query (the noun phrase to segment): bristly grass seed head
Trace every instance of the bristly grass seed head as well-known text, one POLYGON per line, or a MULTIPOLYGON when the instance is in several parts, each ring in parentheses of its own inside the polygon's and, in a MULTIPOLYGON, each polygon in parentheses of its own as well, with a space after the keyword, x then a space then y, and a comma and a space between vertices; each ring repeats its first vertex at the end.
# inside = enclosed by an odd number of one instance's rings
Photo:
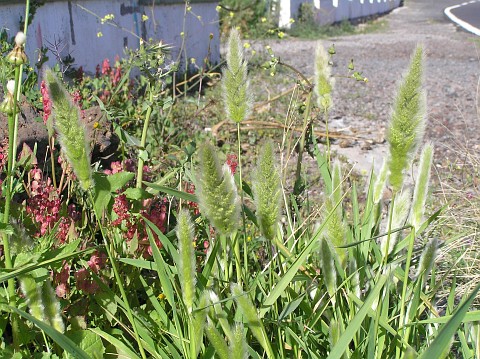
POLYGON ((240 215, 240 202, 233 176, 228 166, 220 166, 216 151, 211 144, 204 144, 200 150, 200 168, 196 185, 198 189, 199 206, 202 213, 208 218, 211 223, 221 234, 230 235, 238 228, 240 215))
POLYGON ((45 73, 45 78, 47 86, 53 106, 53 110, 55 118, 55 127, 59 135, 60 143, 83 189, 86 190, 92 186, 92 173, 90 163, 90 152, 87 140, 86 131, 84 126, 80 121, 80 113, 78 107, 74 105, 70 97, 64 87, 53 72, 49 68, 45 73))
POLYGON ((332 94, 334 83, 334 79, 331 75, 331 68, 329 62, 329 55, 319 41, 316 48, 315 67, 315 90, 317 97, 318 105, 324 112, 328 112, 333 106, 332 94))
POLYGON ((256 308, 248 296, 243 290, 241 285, 235 283, 231 285, 231 293, 234 298, 240 312, 242 313, 244 320, 248 325, 252 333, 257 339, 268 354, 270 354, 272 349, 271 348, 267 338, 266 337, 264 328, 263 324, 258 315, 256 308))
POLYGON ((422 86, 423 81, 424 59, 424 52, 422 47, 418 46, 413 55, 408 72, 404 76, 403 81, 398 90, 394 105, 387 136, 390 150, 389 164, 390 176, 390 183, 395 191, 399 191, 403 184, 404 176, 404 172, 410 164, 410 160, 415 153, 418 145, 422 138, 424 133, 426 118, 426 96, 422 86))
POLYGON ((421 255, 416 275, 417 279, 420 275, 423 275, 423 282, 425 282, 433 267, 435 262, 435 259, 438 247, 438 242, 437 238, 432 238, 426 245, 421 255))
POLYGON ((416 230, 418 230, 423 222, 423 218, 425 209, 425 205, 428 192, 429 185, 430 173, 432 163, 433 153, 433 146, 429 143, 423 148, 420 159, 419 167, 419 171, 416 182, 414 192, 410 221, 416 230))
MULTIPOLYGON (((405 188, 395 200, 393 209, 392 218, 391 229, 394 230, 398 229, 404 226, 410 209, 411 203, 411 190, 405 188)), ((396 232, 391 234, 389 241, 387 235, 383 236, 381 242, 381 249, 383 254, 389 254, 393 251, 401 231, 396 232), (388 253, 386 252, 387 240, 388 242, 388 253)), ((386 219, 390 218, 390 213, 389 215, 386 219)), ((387 231, 388 229, 388 223, 387 225, 387 231)), ((392 211, 392 208, 389 209, 392 211)))
POLYGON ((191 313, 193 309, 193 305, 195 293, 195 285, 196 281, 195 272, 195 268, 196 264, 194 247, 193 243, 194 237, 193 225, 190 218, 190 214, 185 210, 181 210, 178 215, 176 233, 178 240, 179 261, 178 265, 178 269, 183 298, 186 307, 188 312, 191 313))
POLYGON ((223 72, 223 80, 224 100, 227 116, 231 120, 237 124, 244 120, 250 115, 253 101, 252 94, 249 89, 249 81, 247 75, 247 62, 244 58, 243 48, 238 31, 235 29, 231 29, 228 41, 226 59, 227 65, 223 72))
POLYGON ((272 240, 276 234, 276 228, 280 215, 282 199, 281 180, 279 172, 275 162, 274 147, 272 141, 267 141, 260 152, 260 156, 257 163, 257 167, 254 173, 252 183, 256 209, 256 214, 261 231, 265 238, 272 240))
POLYGON ((246 342, 245 333, 244 328, 242 323, 236 323, 232 329, 233 336, 232 336, 230 345, 229 350, 230 348, 230 359, 245 359, 249 357, 248 352, 248 348, 246 342))

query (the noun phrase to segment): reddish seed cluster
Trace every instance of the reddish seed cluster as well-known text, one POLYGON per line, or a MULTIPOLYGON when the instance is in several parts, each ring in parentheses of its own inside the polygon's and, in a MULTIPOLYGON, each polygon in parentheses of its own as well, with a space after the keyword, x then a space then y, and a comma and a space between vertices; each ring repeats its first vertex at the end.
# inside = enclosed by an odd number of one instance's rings
MULTIPOLYGON (((199 215, 200 211, 199 210, 198 203, 191 201, 187 201, 187 206, 192 210, 194 215, 199 215)), ((186 186, 186 192, 191 194, 195 194, 195 185, 191 183, 187 183, 186 186)))
POLYGON ((70 275, 70 265, 66 262, 64 260, 61 270, 57 273, 52 273, 53 275, 53 282, 56 287, 55 291, 57 296, 61 298, 66 298, 68 295, 70 291, 69 287, 68 282, 70 275))
POLYGON ((43 181, 42 170, 35 168, 30 171, 31 178, 33 179, 30 184, 30 189, 31 193, 30 197, 27 201, 26 212, 33 218, 34 222, 40 225, 39 233, 38 231, 35 236, 42 236, 55 225, 59 218, 59 213, 61 205, 61 201, 56 190, 51 183, 50 177, 43 181))
POLYGON ((8 152, 8 140, 9 139, 5 138, 0 142, 0 172, 3 171, 4 168, 7 162, 8 152))
POLYGON ((42 97, 43 111, 43 118, 44 124, 46 124, 50 115, 51 115, 52 105, 46 84, 44 80, 41 82, 40 89, 42 97))
MULTIPOLYGON (((98 283, 90 276, 90 271, 99 275, 101 270, 106 267, 107 256, 102 252, 95 251, 87 262, 90 270, 86 268, 81 268, 75 271, 74 276, 77 290, 82 291, 87 294, 95 294, 100 288, 98 283)), ((57 296, 61 298, 67 298, 70 292, 69 280, 70 276, 71 267, 67 262, 63 262, 63 266, 58 273, 53 273, 53 282, 56 287, 55 291, 57 296)))
POLYGON ((81 215, 76 209, 76 207, 74 204, 70 204, 67 209, 68 217, 62 217, 59 224, 57 228, 56 237, 61 245, 66 242, 68 235, 73 224, 80 219, 81 215))
MULTIPOLYGON (((122 229, 128 243, 136 236, 140 245, 139 250, 144 257, 152 257, 152 249, 149 244, 147 231, 145 222, 143 218, 147 219, 157 226, 160 231, 164 233, 166 232, 167 217, 167 203, 166 199, 154 202, 148 210, 142 210, 139 215, 142 215, 137 217, 131 214, 129 204, 125 195, 121 194, 116 197, 114 201, 113 210, 117 217, 111 224, 122 229)), ((162 244, 156 234, 154 233, 154 238, 158 248, 162 248, 162 244)))
POLYGON ((233 175, 234 173, 235 175, 238 164, 238 159, 236 155, 234 154, 229 154, 226 159, 226 163, 229 167, 233 175))

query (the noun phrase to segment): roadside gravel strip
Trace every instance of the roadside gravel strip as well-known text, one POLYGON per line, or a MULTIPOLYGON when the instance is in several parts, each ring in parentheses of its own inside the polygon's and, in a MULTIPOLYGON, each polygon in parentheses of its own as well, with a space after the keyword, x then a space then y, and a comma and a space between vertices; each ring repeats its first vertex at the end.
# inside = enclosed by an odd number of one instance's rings
MULTIPOLYGON (((428 121, 425 139, 433 142, 435 149, 435 164, 439 175, 446 173, 445 168, 466 155, 466 151, 480 159, 480 128, 477 113, 477 85, 480 73, 479 38, 464 31, 457 31, 457 27, 444 16, 444 9, 457 4, 456 0, 406 0, 405 5, 382 18, 389 24, 379 32, 339 37, 321 41, 327 47, 334 43, 337 51, 335 72, 344 74, 350 59, 354 59, 356 69, 369 79, 367 84, 340 77, 336 79, 334 99, 335 104, 331 114, 330 129, 357 137, 352 140, 338 140, 333 142, 333 150, 346 157, 359 170, 369 171, 373 162, 379 167, 386 152, 385 131, 399 79, 409 62, 410 56, 418 43, 423 44, 427 55, 426 81, 428 121)), ((258 41, 255 45, 259 51, 264 45, 270 45, 275 53, 284 62, 292 65, 309 76, 313 76, 313 63, 316 41, 292 39, 280 40, 258 41)), ((267 84, 264 91, 270 91, 267 84)))

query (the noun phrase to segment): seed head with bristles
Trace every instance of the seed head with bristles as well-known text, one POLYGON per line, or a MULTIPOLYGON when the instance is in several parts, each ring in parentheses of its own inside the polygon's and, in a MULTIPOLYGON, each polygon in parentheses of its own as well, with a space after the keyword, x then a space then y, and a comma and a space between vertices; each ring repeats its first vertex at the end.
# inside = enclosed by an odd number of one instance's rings
POLYGON ((427 144, 423 149, 421 154, 419 167, 419 171, 416 182, 414 192, 412 208, 410 217, 410 221, 413 227, 417 230, 419 229, 423 221, 423 217, 425 209, 425 205, 428 192, 431 165, 432 165, 433 150, 433 146, 431 144, 427 144))
POLYGON ((239 310, 243 316, 244 320, 248 325, 252 333, 257 339, 268 354, 270 354, 272 350, 269 342, 266 336, 265 330, 263 324, 258 315, 256 308, 248 296, 248 294, 244 292, 241 285, 235 283, 231 285, 231 293, 234 298, 239 310))
POLYGON ((45 78, 50 97, 52 101, 55 120, 55 127, 59 135, 60 144, 82 187, 85 191, 92 186, 92 173, 90 163, 90 150, 88 145, 85 127, 80 121, 80 113, 78 107, 74 105, 70 97, 62 84, 49 68, 45 73, 45 78))
POLYGON ((416 275, 417 279, 420 275, 423 275, 423 282, 425 282, 432 269, 434 265, 438 247, 438 238, 432 238, 426 245, 421 255, 416 275))
POLYGON ((422 86, 423 81, 424 59, 424 52, 422 47, 418 46, 413 55, 408 72, 406 73, 400 86, 395 100, 387 135, 387 139, 389 144, 390 154, 389 159, 390 183, 395 191, 399 191, 403 184, 404 172, 410 164, 411 158, 415 154, 417 147, 423 136, 425 127, 426 109, 426 96, 422 86))
MULTIPOLYGON (((395 230, 404 226, 406 220, 410 209, 411 203, 411 191, 407 189, 401 192, 395 200, 392 216, 391 230, 395 230)), ((390 238, 386 235, 382 237, 381 242, 381 250, 384 255, 390 254, 393 250, 396 244, 398 238, 401 232, 399 231, 394 233, 390 234, 390 238), (387 251, 387 241, 388 243, 388 254, 387 251)), ((389 214, 387 218, 390 218, 390 212, 389 214)), ((389 212, 392 211, 391 207, 389 212)), ((388 224, 387 229, 388 231, 388 224)))
POLYGON ((253 101, 252 94, 249 89, 249 81, 247 75, 247 61, 244 59, 243 48, 238 31, 235 29, 231 29, 227 46, 227 52, 226 59, 227 65, 223 72, 223 84, 224 100, 227 116, 231 120, 237 124, 244 120, 250 115, 253 101))
POLYGON ((332 92, 334 84, 334 80, 331 75, 331 68, 329 64, 329 56, 319 41, 316 48, 315 67, 315 92, 317 96, 317 102, 319 107, 325 112, 329 111, 333 107, 332 92))
POLYGON ((280 215, 282 195, 280 175, 275 163, 274 150, 273 142, 269 141, 265 143, 262 149, 257 163, 257 167, 253 175, 252 186, 255 202, 257 219, 262 233, 267 240, 272 240, 276 234, 276 228, 280 215))
POLYGON ((197 177, 196 186, 198 190, 199 206, 202 213, 209 219, 212 224, 221 234, 228 235, 232 234, 238 227, 240 214, 240 202, 233 176, 228 166, 220 166, 216 151, 210 144, 206 144, 200 148, 200 169, 197 177))
POLYGON ((193 305, 195 293, 195 284, 196 280, 195 273, 195 256, 193 242, 194 238, 193 227, 189 214, 186 210, 182 210, 178 215, 176 232, 178 240, 179 261, 178 266, 179 275, 183 299, 188 312, 191 313, 193 309, 193 305))

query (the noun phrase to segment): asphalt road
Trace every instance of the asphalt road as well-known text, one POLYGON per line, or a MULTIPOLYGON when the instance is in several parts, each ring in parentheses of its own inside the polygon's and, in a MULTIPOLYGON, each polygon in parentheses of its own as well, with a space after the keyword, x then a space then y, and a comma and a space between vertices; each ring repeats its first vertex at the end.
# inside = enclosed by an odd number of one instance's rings
POLYGON ((459 26, 468 31, 480 36, 480 1, 476 0, 473 0, 456 5, 445 8, 445 13, 448 18, 459 26))

